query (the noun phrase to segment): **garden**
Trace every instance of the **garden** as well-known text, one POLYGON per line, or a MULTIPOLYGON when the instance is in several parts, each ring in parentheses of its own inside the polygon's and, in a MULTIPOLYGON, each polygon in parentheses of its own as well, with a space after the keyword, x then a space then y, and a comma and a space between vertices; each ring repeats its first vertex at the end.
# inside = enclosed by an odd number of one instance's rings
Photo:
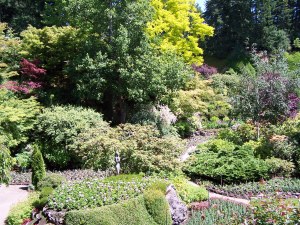
POLYGON ((128 0, 120 1, 87 0, 21 1, 7 0, 0 7, 0 186, 8 188, 12 186, 23 188, 28 196, 12 206, 4 221, 6 225, 217 225, 300 225, 300 97, 300 1, 250 1, 246 0, 234 1, 207 0, 204 12, 194 0, 128 0))

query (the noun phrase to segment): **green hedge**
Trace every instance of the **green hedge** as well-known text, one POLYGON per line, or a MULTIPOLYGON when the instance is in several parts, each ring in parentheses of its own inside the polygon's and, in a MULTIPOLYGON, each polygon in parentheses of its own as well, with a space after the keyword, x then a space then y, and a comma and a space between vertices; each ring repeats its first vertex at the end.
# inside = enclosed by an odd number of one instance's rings
POLYGON ((150 190, 146 192, 145 198, 143 195, 136 198, 121 202, 122 203, 111 205, 105 206, 98 208, 86 210, 78 210, 70 211, 66 214, 65 221, 65 225, 134 225, 168 225, 172 224, 171 216, 168 210, 168 204, 163 193, 156 190, 150 190))

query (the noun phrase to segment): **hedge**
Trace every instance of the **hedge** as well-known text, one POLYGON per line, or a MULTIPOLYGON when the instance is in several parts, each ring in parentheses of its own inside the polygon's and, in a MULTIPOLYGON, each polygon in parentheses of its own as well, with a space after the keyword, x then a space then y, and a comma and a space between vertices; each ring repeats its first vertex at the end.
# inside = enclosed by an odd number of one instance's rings
POLYGON ((148 191, 145 197, 142 195, 136 198, 121 202, 121 203, 112 205, 104 206, 99 208, 84 210, 76 210, 67 212, 65 219, 65 224, 68 225, 126 225, 168 225, 172 224, 170 213, 167 209, 168 206, 164 194, 158 191, 153 191, 152 197, 150 198, 151 193, 148 191), (155 209, 152 207, 158 207, 155 209), (159 210, 163 210, 160 213, 159 210))

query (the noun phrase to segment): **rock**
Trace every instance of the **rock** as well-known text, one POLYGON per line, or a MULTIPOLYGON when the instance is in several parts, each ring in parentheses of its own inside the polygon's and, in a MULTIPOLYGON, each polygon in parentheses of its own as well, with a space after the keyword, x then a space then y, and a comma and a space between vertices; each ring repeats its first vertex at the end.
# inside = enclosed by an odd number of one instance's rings
POLYGON ((64 218, 67 211, 65 210, 59 211, 51 210, 53 209, 44 208, 43 211, 44 215, 47 217, 48 221, 56 225, 60 225, 64 223, 64 218))
POLYGON ((179 225, 186 221, 188 217, 188 211, 187 207, 179 198, 176 192, 176 190, 174 186, 172 185, 170 185, 167 187, 166 198, 169 204, 170 209, 173 222, 173 225, 179 225))

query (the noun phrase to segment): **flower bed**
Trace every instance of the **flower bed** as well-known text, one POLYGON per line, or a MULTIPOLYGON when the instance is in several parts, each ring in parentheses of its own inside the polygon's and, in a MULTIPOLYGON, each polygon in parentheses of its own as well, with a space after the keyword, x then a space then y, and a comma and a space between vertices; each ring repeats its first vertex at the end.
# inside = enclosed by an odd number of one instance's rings
POLYGON ((247 216, 249 212, 249 208, 243 205, 236 204, 231 202, 220 200, 210 200, 209 203, 209 208, 205 208, 204 210, 198 211, 193 211, 187 225, 215 225, 219 224, 226 225, 239 224, 243 223, 244 219, 243 218, 247 216))
POLYGON ((277 178, 268 181, 262 182, 250 182, 245 184, 235 185, 229 185, 221 186, 211 185, 207 187, 208 190, 222 195, 239 198, 250 199, 254 197, 259 197, 268 196, 279 195, 283 198, 300 198, 300 179, 295 179, 289 178, 281 179, 277 178))
POLYGON ((72 210, 76 209, 93 208, 102 206, 109 205, 120 202, 124 200, 130 199, 142 194, 145 189, 157 181, 159 179, 151 178, 143 178, 141 179, 133 179, 130 181, 108 181, 96 179, 69 183, 57 188, 54 192, 48 203, 49 207, 59 211, 63 209, 72 210))
MULTIPOLYGON (((96 171, 88 169, 84 169, 86 170, 70 170, 51 172, 47 172, 47 174, 55 173, 64 176, 67 180, 68 181, 78 181, 88 179, 102 179, 106 177, 111 175, 113 173, 110 171, 96 171)), ((27 185, 31 184, 31 172, 21 173, 17 173, 19 172, 12 171, 11 174, 11 179, 10 184, 13 185, 27 185)))

